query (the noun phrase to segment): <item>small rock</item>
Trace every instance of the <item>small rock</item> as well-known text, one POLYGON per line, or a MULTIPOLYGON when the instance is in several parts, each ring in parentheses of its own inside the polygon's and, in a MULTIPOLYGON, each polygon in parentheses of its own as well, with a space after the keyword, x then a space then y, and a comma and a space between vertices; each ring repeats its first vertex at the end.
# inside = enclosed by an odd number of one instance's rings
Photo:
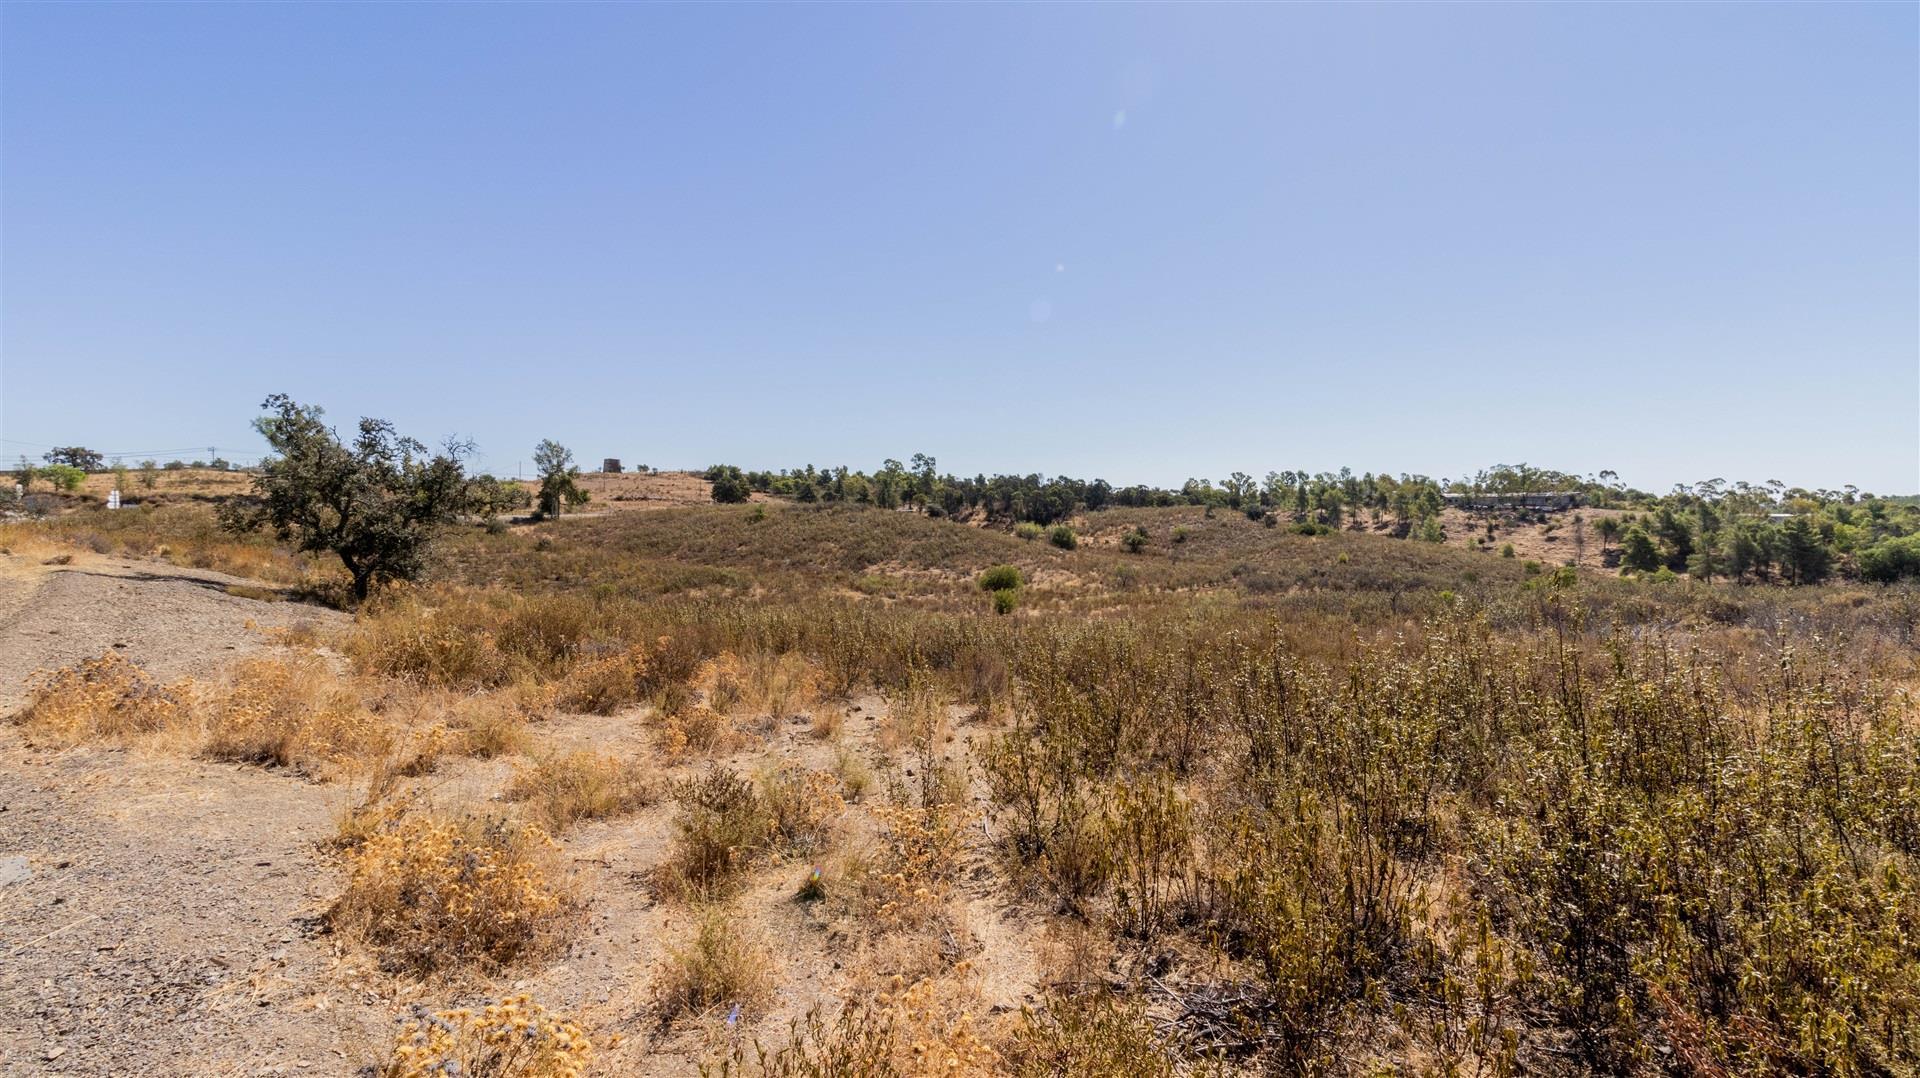
POLYGON ((25 856, 17 855, 16 856, 0 857, 0 886, 25 882, 32 878, 32 871, 25 856))

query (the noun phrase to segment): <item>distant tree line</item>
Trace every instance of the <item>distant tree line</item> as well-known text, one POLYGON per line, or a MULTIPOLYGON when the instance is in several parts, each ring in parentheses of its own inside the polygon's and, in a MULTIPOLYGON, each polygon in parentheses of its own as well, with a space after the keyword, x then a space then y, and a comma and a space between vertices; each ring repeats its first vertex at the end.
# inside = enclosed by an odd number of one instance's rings
POLYGON ((1460 480, 1435 480, 1424 475, 1293 471, 1233 472, 1221 480, 1189 479, 1178 490, 1040 474, 961 477, 939 471, 935 457, 915 453, 906 463, 889 458, 872 472, 812 466, 761 472, 720 464, 705 471, 718 502, 745 502, 753 492, 803 503, 844 503, 920 511, 932 516, 982 516, 991 521, 1049 526, 1079 513, 1118 507, 1204 506, 1274 523, 1284 519, 1308 533, 1373 526, 1403 537, 1439 542, 1445 538, 1438 521, 1447 494, 1571 493, 1585 506, 1629 510, 1627 516, 1604 516, 1594 524, 1606 549, 1619 542, 1619 564, 1628 572, 1686 574, 1702 579, 1812 584, 1840 575, 1874 582, 1920 577, 1920 499, 1879 497, 1850 486, 1838 490, 1790 488, 1776 481, 1758 485, 1713 480, 1681 485, 1661 496, 1624 485, 1612 470, 1584 476, 1523 464, 1499 464, 1460 480))

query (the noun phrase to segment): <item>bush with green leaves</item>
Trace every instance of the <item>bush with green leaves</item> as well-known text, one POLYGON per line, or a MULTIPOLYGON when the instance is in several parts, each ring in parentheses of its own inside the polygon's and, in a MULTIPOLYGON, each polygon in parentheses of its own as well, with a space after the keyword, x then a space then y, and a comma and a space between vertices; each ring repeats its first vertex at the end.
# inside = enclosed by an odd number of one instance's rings
POLYGON ((1920 577, 1920 534, 1887 539, 1861 550, 1858 556, 1858 570, 1863 579, 1875 582, 1891 582, 1902 579, 1920 577))
POLYGON ((490 525, 501 516, 529 506, 532 500, 531 493, 519 483, 489 475, 479 475, 469 480, 467 486, 469 511, 490 525))
POLYGON ((1039 538, 1046 531, 1039 524, 1024 521, 1017 524, 1014 529, 1015 536, 1023 540, 1031 541, 1039 538))
POLYGON ((77 491, 88 474, 80 468, 65 464, 50 464, 39 470, 40 476, 48 480, 55 489, 68 492, 77 491))
POLYGON ((991 592, 1021 587, 1023 580, 1022 575, 1018 567, 1008 564, 1000 564, 983 571, 978 578, 978 583, 982 590, 991 592))
POLYGON ((1064 524, 1054 525, 1048 534, 1049 542, 1054 546, 1064 550, 1072 550, 1077 548, 1078 542, 1077 533, 1069 526, 1064 524))
POLYGON ((999 615, 1009 614, 1017 607, 1019 599, 1019 589, 1010 587, 992 590, 992 601, 994 612, 999 615))

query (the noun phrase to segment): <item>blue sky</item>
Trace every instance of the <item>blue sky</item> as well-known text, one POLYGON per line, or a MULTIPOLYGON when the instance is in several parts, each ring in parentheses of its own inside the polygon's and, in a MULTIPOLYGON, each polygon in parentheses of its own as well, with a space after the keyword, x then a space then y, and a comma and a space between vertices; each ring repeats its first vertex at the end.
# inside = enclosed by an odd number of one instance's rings
POLYGON ((925 451, 955 472, 1035 471, 1158 483, 1296 467, 1460 474, 1499 461, 1599 471, 1654 489, 1710 477, 1920 491, 1920 8, 1914 5, 1228 6, 13 5, 0 9, 0 458, 56 442, 127 452, 213 445, 238 458, 261 451, 247 423, 270 391, 322 404, 343 426, 372 413, 430 441, 453 432, 478 438, 484 466, 510 472, 540 437, 654 466, 853 464, 925 451))

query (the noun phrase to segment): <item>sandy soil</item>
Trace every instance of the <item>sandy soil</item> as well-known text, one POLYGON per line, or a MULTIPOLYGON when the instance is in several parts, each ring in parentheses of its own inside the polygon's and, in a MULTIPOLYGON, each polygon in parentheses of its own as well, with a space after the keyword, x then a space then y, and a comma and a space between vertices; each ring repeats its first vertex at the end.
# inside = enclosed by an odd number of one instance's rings
POLYGON ((1601 518, 1626 516, 1625 511, 1587 508, 1544 514, 1545 523, 1540 523, 1536 517, 1519 514, 1485 514, 1450 508, 1443 510, 1440 520, 1449 544, 1484 551, 1497 558, 1502 547, 1511 542, 1517 559, 1536 561, 1547 567, 1576 564, 1581 568, 1611 572, 1617 571, 1618 542, 1606 550, 1594 526, 1601 518), (1477 541, 1486 535, 1489 518, 1494 525, 1492 538, 1483 545, 1477 541))

